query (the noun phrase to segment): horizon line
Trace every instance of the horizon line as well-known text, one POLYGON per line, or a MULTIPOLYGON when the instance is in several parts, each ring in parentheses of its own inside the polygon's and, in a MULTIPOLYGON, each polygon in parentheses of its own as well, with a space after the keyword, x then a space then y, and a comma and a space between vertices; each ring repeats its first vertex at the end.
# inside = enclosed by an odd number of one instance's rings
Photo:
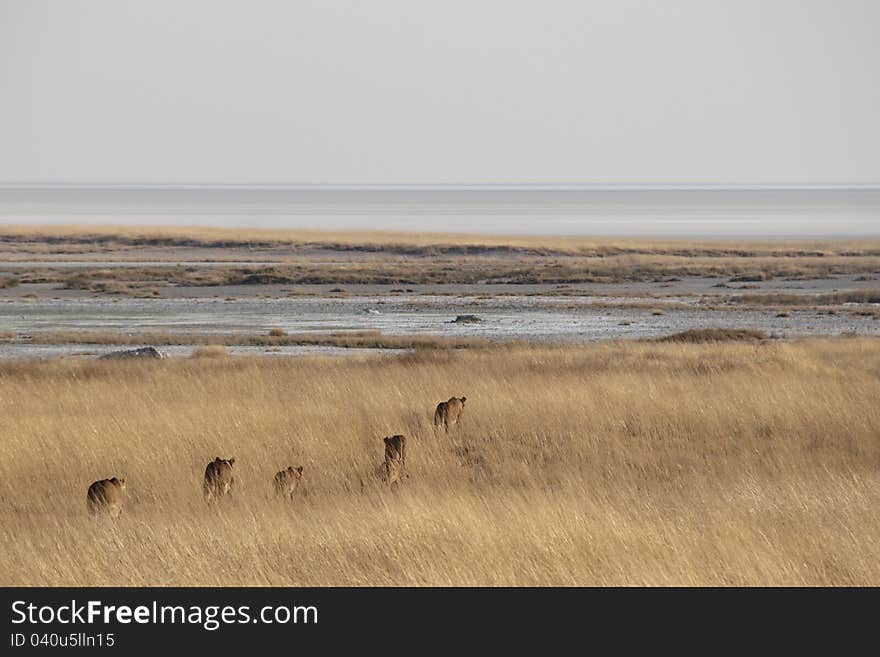
POLYGON ((269 182, 265 183, 173 182, 151 183, 125 182, 6 182, 0 181, 0 190, 26 190, 45 191, 68 190, 99 191, 290 191, 294 192, 327 191, 351 192, 368 191, 422 191, 426 192, 439 191, 461 192, 500 191, 594 192, 613 191, 880 191, 880 182, 872 183, 741 183, 737 184, 717 183, 289 183, 269 182))

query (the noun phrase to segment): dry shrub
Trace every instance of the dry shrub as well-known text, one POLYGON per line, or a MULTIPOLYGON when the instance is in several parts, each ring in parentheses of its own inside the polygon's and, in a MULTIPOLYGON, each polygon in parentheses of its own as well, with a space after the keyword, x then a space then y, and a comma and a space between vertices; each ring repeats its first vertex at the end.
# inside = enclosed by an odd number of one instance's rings
POLYGON ((755 341, 766 340, 770 337, 763 331, 750 329, 716 328, 707 328, 705 329, 691 329, 656 339, 657 342, 676 342, 697 343, 727 341, 755 341))
POLYGON ((191 358, 200 359, 210 359, 225 358, 229 355, 225 346, 223 345, 207 345, 203 346, 197 346, 192 350, 191 358))

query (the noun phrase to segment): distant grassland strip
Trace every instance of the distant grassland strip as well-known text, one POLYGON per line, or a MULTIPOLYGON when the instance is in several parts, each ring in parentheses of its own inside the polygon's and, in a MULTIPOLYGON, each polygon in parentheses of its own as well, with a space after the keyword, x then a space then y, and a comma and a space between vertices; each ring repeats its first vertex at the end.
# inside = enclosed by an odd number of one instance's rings
POLYGON ((10 342, 51 345, 62 344, 137 346, 146 345, 161 346, 182 345, 264 346, 271 347, 294 346, 329 346, 346 348, 419 349, 454 349, 486 347, 492 343, 488 339, 473 337, 449 337, 425 335, 386 335, 376 330, 323 333, 285 333, 274 330, 263 334, 228 333, 224 334, 178 332, 145 332, 127 333, 108 331, 43 331, 30 333, 25 335, 9 333, 0 335, 0 339, 10 342))
POLYGON ((15 279, 22 283, 55 283, 62 287, 121 295, 141 287, 167 286, 312 285, 378 284, 383 285, 440 284, 559 284, 639 282, 688 277, 750 277, 795 279, 826 278, 835 274, 870 274, 880 269, 880 257, 729 258, 627 255, 602 257, 527 257, 515 259, 468 256, 453 258, 424 258, 376 257, 350 261, 303 257, 290 262, 252 266, 201 266, 195 262, 178 265, 141 267, 137 266, 101 267, 99 263, 74 270, 59 267, 12 267, 15 279))
POLYGON ((779 257, 880 256, 880 240, 831 240, 739 241, 735 243, 722 241, 532 236, 491 236, 429 232, 278 230, 115 226, 10 226, 0 227, 0 248, 28 248, 36 246, 48 251, 80 246, 109 251, 122 248, 191 247, 216 249, 311 248, 342 251, 395 252, 405 255, 464 255, 502 253, 541 255, 578 255, 602 257, 620 255, 672 255, 682 257, 779 257))
POLYGON ((880 272, 880 240, 743 242, 462 235, 423 233, 234 230, 189 228, 0 226, 0 259, 16 262, 36 261, 47 263, 40 266, 8 265, 3 280, 24 283, 55 283, 62 287, 108 294, 155 296, 155 289, 167 286, 307 285, 384 284, 553 284, 650 282, 682 277, 721 277, 737 282, 826 278, 838 274, 858 275, 868 281, 880 272), (75 270, 51 266, 59 260, 87 260, 95 264, 75 270), (132 261, 131 266, 102 267, 101 261, 132 261), (167 266, 138 266, 136 261, 167 262, 167 266), (226 264, 236 262, 257 263, 252 266, 226 264))

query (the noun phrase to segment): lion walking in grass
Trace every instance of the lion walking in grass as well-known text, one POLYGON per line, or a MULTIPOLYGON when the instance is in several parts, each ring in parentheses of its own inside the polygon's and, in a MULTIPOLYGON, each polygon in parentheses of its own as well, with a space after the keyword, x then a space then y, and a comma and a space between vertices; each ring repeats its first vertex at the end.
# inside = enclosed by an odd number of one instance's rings
POLYGON ((401 435, 392 436, 384 438, 385 449, 384 456, 384 477, 389 486, 397 486, 405 475, 406 436, 401 435))
POLYGON ((459 423, 467 397, 462 397, 458 398, 454 396, 447 401, 438 403, 434 415, 434 426, 437 427, 443 426, 447 432, 450 427, 459 423))
POLYGON ((89 514, 93 516, 106 515, 116 519, 121 513, 124 502, 126 482, 125 478, 111 477, 113 478, 96 481, 89 487, 87 494, 87 507, 89 514))
POLYGON ((206 468, 203 485, 203 491, 205 498, 209 503, 231 495, 236 482, 234 471, 235 458, 222 459, 218 456, 215 460, 209 463, 206 468))

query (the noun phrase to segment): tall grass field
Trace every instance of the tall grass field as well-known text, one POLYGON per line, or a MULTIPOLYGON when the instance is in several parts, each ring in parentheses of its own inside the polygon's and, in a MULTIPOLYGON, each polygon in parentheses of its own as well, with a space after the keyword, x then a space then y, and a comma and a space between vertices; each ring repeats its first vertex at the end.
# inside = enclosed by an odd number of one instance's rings
POLYGON ((0 364, 0 527, 1 585, 801 585, 880 585, 880 342, 865 337, 788 342, 610 343, 582 346, 512 346, 345 358, 269 358, 217 357, 155 361, 25 362, 0 364), (127 501, 119 519, 89 517, 85 493, 93 481, 114 476, 127 478, 127 501), (200 492, 205 465, 217 456, 236 459, 238 486, 232 498, 209 506, 200 492), (406 434, 408 478, 392 490, 376 475, 383 457, 383 436, 406 434), (447 433, 432 426, 434 406, 453 395, 468 397, 460 425, 447 433), (272 476, 289 465, 305 467, 303 483, 292 502, 273 497, 272 476))

